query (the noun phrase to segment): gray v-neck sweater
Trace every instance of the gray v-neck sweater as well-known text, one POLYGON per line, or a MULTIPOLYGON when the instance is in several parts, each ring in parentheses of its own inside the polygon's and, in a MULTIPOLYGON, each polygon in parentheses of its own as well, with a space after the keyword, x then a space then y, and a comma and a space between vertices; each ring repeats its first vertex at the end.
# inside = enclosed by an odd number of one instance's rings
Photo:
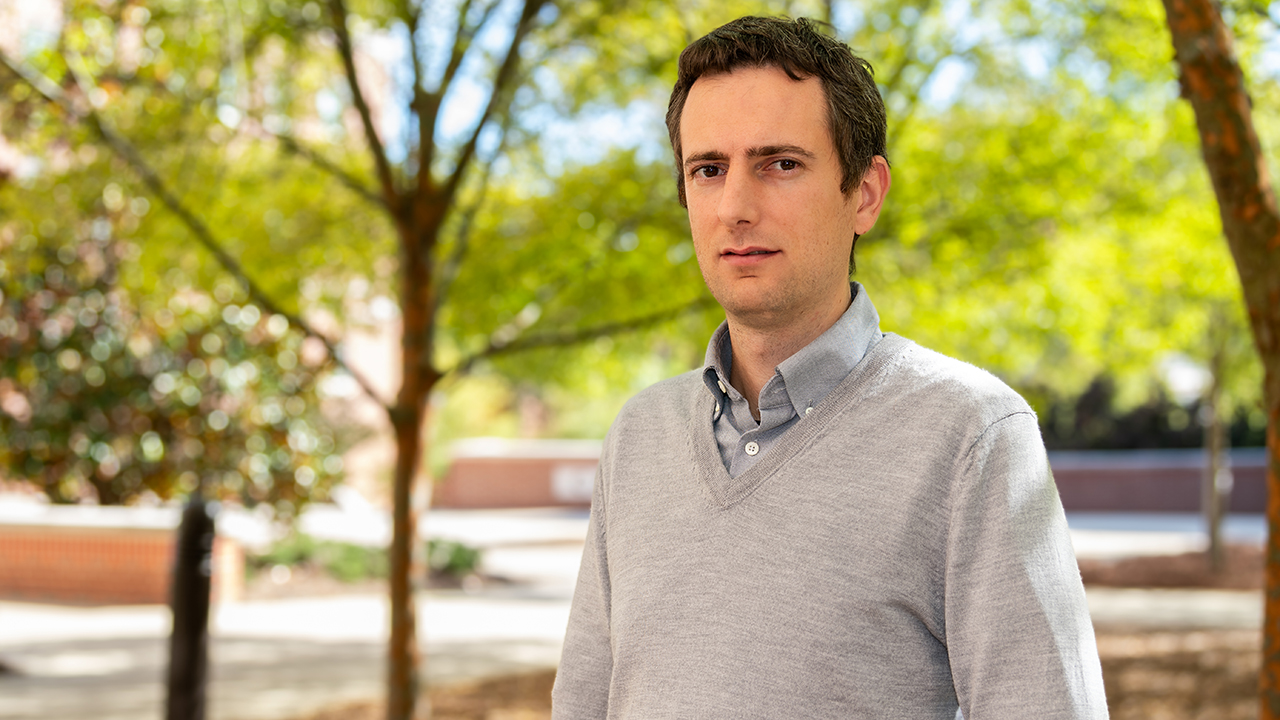
POLYGON ((590 527, 553 698, 554 720, 616 718, 887 718, 953 720, 958 706, 968 720, 995 718, 1106 718, 1106 708, 1096 647, 1065 522, 1033 412, 1018 395, 986 372, 887 334, 837 388, 794 426, 755 466, 733 479, 724 468, 712 430, 713 400, 696 371, 657 384, 630 400, 609 431, 597 476, 590 527))

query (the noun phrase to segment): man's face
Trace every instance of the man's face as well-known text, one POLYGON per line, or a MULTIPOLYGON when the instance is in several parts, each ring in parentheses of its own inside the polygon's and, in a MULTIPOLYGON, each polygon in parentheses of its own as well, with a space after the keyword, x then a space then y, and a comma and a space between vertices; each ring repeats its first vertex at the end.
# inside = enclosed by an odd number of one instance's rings
POLYGON ((796 82, 777 68, 740 68, 728 74, 699 78, 691 88, 681 117, 682 162, 692 236, 701 271, 711 292, 732 319, 762 329, 780 326, 848 305, 847 268, 855 232, 870 228, 858 228, 862 187, 845 196, 840 190, 842 171, 827 125, 827 105, 821 83, 815 77, 796 82))

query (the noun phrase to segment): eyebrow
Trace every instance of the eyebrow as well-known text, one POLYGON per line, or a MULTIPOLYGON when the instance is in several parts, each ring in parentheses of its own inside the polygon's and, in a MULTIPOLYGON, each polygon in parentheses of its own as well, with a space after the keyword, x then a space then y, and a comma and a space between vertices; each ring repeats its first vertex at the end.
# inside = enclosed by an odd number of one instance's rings
MULTIPOLYGON (((746 152, 747 157, 752 158, 765 157, 777 155, 795 155, 809 159, 817 157, 811 152, 796 145, 769 145, 749 148, 746 152)), ((702 162, 711 161, 723 161, 729 159, 725 153, 717 151, 706 151, 691 155, 683 161, 685 167, 702 162)))

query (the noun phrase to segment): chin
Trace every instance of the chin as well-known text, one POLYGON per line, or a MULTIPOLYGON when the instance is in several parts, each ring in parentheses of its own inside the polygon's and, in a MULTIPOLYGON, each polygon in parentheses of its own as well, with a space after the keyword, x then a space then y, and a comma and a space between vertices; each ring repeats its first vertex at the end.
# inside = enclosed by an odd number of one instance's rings
POLYGON ((732 297, 717 298, 727 315, 731 317, 737 322, 753 326, 769 326, 785 320, 790 316, 788 304, 776 298, 760 297, 756 296, 746 297, 740 295, 732 297))

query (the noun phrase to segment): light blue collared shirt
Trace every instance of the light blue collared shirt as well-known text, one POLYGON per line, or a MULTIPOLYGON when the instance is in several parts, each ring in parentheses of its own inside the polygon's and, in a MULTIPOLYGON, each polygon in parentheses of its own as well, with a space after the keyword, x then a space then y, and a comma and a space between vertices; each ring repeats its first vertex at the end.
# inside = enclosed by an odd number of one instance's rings
POLYGON ((736 477, 754 465, 782 436, 841 382, 884 335, 879 328, 879 316, 860 283, 850 282, 852 301, 840 318, 819 337, 777 366, 774 374, 761 390, 759 398, 760 422, 753 418, 746 398, 728 382, 732 365, 732 349, 727 323, 722 323, 713 335, 708 345, 703 376, 705 384, 716 399, 712 422, 721 457, 731 477, 736 477))

